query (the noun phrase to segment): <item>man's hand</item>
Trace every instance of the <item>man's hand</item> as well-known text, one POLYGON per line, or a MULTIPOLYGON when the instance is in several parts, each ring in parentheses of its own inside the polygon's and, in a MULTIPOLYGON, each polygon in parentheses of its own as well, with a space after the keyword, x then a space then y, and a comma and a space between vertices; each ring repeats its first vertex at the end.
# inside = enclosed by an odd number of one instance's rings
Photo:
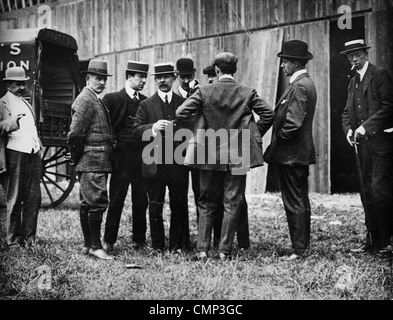
POLYGON ((155 123, 154 123, 152 128, 153 132, 153 135, 156 135, 158 131, 164 131, 169 124, 171 124, 171 121, 165 120, 160 120, 155 123))
POLYGON ((352 138, 353 130, 351 129, 349 129, 347 133, 346 138, 349 144, 352 146, 354 145, 354 143, 351 138, 352 138))
POLYGON ((364 137, 366 133, 366 131, 364 127, 363 126, 359 126, 355 131, 354 135, 355 139, 355 141, 358 141, 360 137, 358 136, 364 137))

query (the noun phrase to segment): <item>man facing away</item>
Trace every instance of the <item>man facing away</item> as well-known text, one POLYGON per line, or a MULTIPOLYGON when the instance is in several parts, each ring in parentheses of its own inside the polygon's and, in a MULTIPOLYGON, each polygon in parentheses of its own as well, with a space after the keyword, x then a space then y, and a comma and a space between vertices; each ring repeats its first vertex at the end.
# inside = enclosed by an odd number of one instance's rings
POLYGON ((105 88, 108 75, 106 61, 92 58, 86 72, 86 85, 72 105, 72 119, 67 141, 72 161, 76 167, 75 169, 79 176, 80 188, 80 220, 84 241, 83 254, 89 254, 100 259, 109 260, 115 258, 103 249, 101 241, 101 226, 103 215, 108 206, 107 178, 114 165, 113 145, 114 141, 109 113, 99 96, 105 88))
POLYGON ((0 99, 0 183, 5 194, 7 208, 3 209, 3 222, 4 220, 7 245, 11 247, 29 246, 34 245, 36 234, 38 214, 41 203, 40 180, 42 175, 41 144, 36 125, 36 115, 31 105, 23 97, 26 87, 25 82, 30 78, 25 76, 25 70, 20 67, 12 67, 6 70, 4 80, 8 92, 0 99))
POLYGON ((131 183, 132 215, 132 222, 133 244, 135 250, 145 246, 146 234, 146 213, 148 205, 147 193, 145 180, 142 175, 142 143, 140 139, 135 137, 133 130, 136 112, 141 101, 148 98, 139 92, 145 87, 149 66, 146 62, 128 61, 127 66, 125 87, 118 92, 106 94, 102 101, 109 111, 116 145, 115 154, 117 162, 117 168, 112 172, 109 189, 109 206, 106 219, 104 238, 104 247, 108 253, 114 250, 114 244, 117 240, 120 222, 125 200, 128 192, 129 186, 131 183))
POLYGON ((316 157, 312 133, 312 126, 317 97, 316 88, 306 69, 306 64, 314 57, 308 50, 308 44, 299 40, 291 40, 283 43, 282 50, 278 55, 282 60, 281 66, 286 76, 290 76, 289 84, 285 91, 276 104, 271 144, 265 152, 265 160, 270 164, 276 164, 278 172, 283 203, 287 218, 292 248, 281 253, 291 259, 306 256, 310 245, 310 232, 311 210, 308 192, 309 165, 316 162, 316 157))
POLYGON ((184 250, 188 250, 189 244, 188 195, 188 169, 174 160, 173 151, 176 147, 172 133, 176 131, 175 114, 176 109, 181 105, 184 99, 173 92, 172 86, 176 78, 173 63, 159 63, 154 66, 155 71, 153 74, 157 88, 157 92, 149 98, 141 102, 136 114, 136 118, 134 127, 136 134, 150 145, 157 146, 155 150, 158 155, 156 161, 149 162, 143 156, 142 163, 142 173, 147 180, 149 201, 149 215, 153 254, 162 254, 165 249, 165 231, 163 217, 163 209, 167 187, 169 191, 169 204, 171 212, 169 234, 169 250, 176 255, 182 255, 184 250), (168 157, 173 161, 167 161, 168 157))
POLYGON ((368 62, 368 47, 363 39, 357 39, 345 43, 345 47, 341 54, 345 56, 356 71, 356 75, 351 80, 348 87, 348 96, 346 106, 342 115, 342 121, 343 129, 349 144, 354 147, 354 139, 359 145, 359 154, 365 193, 365 199, 361 198, 365 211, 365 223, 367 231, 365 242, 358 248, 353 249, 354 252, 363 252, 387 254, 392 253, 392 247, 391 238, 393 234, 393 99, 393 86, 392 79, 386 69, 374 65, 368 62))
POLYGON ((251 168, 263 165, 262 150, 262 137, 272 124, 274 116, 272 108, 257 94, 256 90, 236 83, 233 76, 237 70, 238 58, 231 52, 222 52, 215 56, 212 61, 219 80, 211 84, 202 86, 177 109, 176 117, 180 124, 188 124, 191 119, 197 115, 193 127, 194 136, 190 141, 184 164, 199 169, 200 181, 200 196, 198 200, 199 217, 198 228, 198 240, 197 247, 200 259, 207 259, 211 243, 211 234, 215 216, 223 204, 224 210, 220 239, 218 250, 220 259, 224 261, 231 255, 233 242, 245 196, 246 177, 247 171, 251 168), (216 141, 216 137, 206 143, 207 134, 200 134, 201 131, 206 133, 208 129, 221 137, 219 145, 212 146, 216 141), (259 115, 259 119, 256 124, 252 111, 259 115), (234 154, 240 158, 240 162, 234 158, 234 154), (222 141, 229 141, 229 145, 225 143, 222 141), (194 161, 195 154, 198 159, 194 161))

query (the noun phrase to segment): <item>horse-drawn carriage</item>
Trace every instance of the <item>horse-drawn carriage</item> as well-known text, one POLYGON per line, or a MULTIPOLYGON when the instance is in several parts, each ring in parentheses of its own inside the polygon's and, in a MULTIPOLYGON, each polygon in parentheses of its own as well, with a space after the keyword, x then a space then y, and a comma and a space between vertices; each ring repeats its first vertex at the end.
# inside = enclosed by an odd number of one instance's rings
MULTIPOLYGON (((30 79, 26 83, 28 89, 26 93, 26 99, 30 101, 36 112, 37 126, 43 146, 43 172, 41 180, 42 198, 42 207, 55 207, 64 201, 73 189, 76 179, 76 174, 73 167, 65 159, 63 153, 67 151, 66 141, 71 121, 71 105, 80 91, 80 67, 77 52, 78 47, 74 38, 69 35, 50 29, 14 29, 1 34, 0 39, 1 50, 0 57, 1 74, 2 78, 6 69, 15 66, 24 67, 30 79)), ((5 92, 5 88, 2 82, 0 89, 1 97, 5 92)))

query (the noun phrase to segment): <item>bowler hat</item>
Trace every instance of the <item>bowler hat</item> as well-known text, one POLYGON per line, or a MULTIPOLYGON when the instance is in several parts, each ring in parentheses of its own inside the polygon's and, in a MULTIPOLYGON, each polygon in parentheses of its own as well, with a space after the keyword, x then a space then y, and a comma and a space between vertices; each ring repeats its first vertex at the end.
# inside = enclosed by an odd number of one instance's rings
POLYGON ((24 68, 20 67, 9 67, 5 72, 5 78, 1 79, 4 81, 26 81, 30 79, 30 78, 25 76, 25 72, 24 68))
POLYGON ((196 70, 198 69, 194 68, 194 63, 192 59, 188 58, 179 58, 181 59, 177 60, 176 65, 177 71, 176 69, 177 74, 182 75, 192 74, 196 72, 196 70))
POLYGON ((207 67, 203 69, 203 74, 210 75, 216 75, 215 68, 213 65, 211 65, 207 66, 207 67))
POLYGON ((349 41, 344 44, 345 50, 339 53, 342 55, 345 55, 350 52, 353 51, 364 49, 366 50, 372 47, 366 45, 365 41, 362 39, 359 39, 355 40, 349 41))
POLYGON ((281 58, 288 58, 304 60, 309 60, 313 59, 313 55, 309 52, 308 51, 308 44, 302 41, 298 40, 291 40, 284 42, 282 46, 282 50, 277 56, 281 58))
POLYGON ((167 74, 175 74, 175 72, 174 67, 172 63, 167 62, 165 63, 159 63, 154 65, 154 70, 155 72, 150 75, 154 76, 152 75, 167 74))
POLYGON ((237 56, 232 53, 228 52, 221 52, 214 57, 211 63, 212 66, 216 66, 221 67, 219 66, 230 67, 236 67, 238 60, 237 56))
POLYGON ((149 69, 149 64, 145 62, 129 61, 128 60, 126 71, 130 71, 147 74, 149 69))
POLYGON ((89 61, 88 69, 85 71, 81 71, 84 73, 96 74, 106 76, 113 76, 109 74, 108 75, 107 66, 107 62, 103 60, 97 59, 93 59, 89 61))

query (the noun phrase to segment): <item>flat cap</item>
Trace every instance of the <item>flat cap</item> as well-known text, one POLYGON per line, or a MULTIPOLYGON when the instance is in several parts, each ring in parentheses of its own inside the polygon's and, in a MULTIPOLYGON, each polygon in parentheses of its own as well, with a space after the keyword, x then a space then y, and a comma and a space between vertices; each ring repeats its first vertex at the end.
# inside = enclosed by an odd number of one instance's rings
POLYGON ((211 63, 213 66, 217 66, 236 67, 238 60, 237 56, 232 53, 228 52, 221 52, 214 57, 211 63))
POLYGON ((216 75, 215 68, 213 65, 211 65, 207 66, 207 67, 203 69, 203 74, 209 75, 211 74, 216 75))

